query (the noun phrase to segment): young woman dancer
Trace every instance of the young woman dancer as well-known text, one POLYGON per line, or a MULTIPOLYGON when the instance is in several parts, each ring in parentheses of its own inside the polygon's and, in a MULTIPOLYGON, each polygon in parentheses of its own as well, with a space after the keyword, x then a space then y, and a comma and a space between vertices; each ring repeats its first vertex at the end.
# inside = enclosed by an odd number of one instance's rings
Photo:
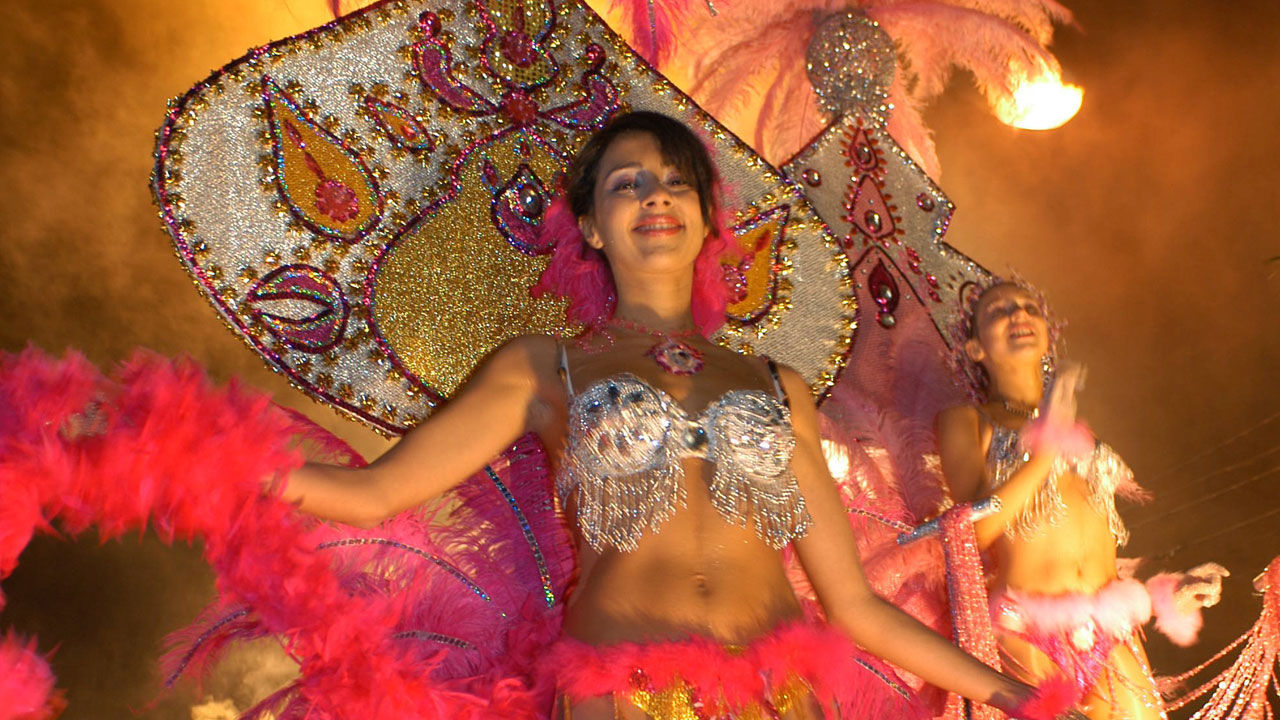
POLYGON ((1062 673, 1072 680, 1078 709, 1097 720, 1112 718, 1147 719, 1165 717, 1138 631, 1156 609, 1157 625, 1188 642, 1195 633, 1178 624, 1192 610, 1216 603, 1224 568, 1210 564, 1183 579, 1164 574, 1144 584, 1118 574, 1116 550, 1129 536, 1115 507, 1115 495, 1143 496, 1128 468, 1110 447, 1097 441, 1076 419, 1076 394, 1084 378, 1081 366, 1064 363, 1050 387, 1045 379, 1054 362, 1060 327, 1050 318, 1040 294, 1019 281, 997 282, 980 295, 965 318, 955 356, 958 372, 981 403, 947 409, 937 419, 943 472, 956 503, 994 495, 996 511, 975 523, 978 544, 989 552, 990 608, 1004 669, 1027 682, 1062 673))
POLYGON ((454 487, 526 432, 536 432, 551 455, 557 489, 575 535, 581 570, 566 607, 563 637, 543 663, 559 686, 558 717, 582 720, 655 717, 822 717, 838 704, 850 708, 880 680, 841 676, 856 657, 848 640, 945 688, 1014 713, 1034 694, 1031 688, 988 669, 871 592, 861 571, 853 536, 819 448, 816 411, 804 379, 787 368, 722 349, 704 337, 724 321, 719 261, 731 241, 718 219, 714 171, 704 147, 685 126, 665 116, 641 112, 619 117, 587 142, 567 171, 564 194, 546 220, 558 243, 540 289, 569 296, 571 318, 590 327, 577 342, 564 344, 551 337, 518 337, 493 353, 446 406, 364 470, 310 464, 290 477, 285 494, 309 514, 369 526, 454 487), (820 600, 831 628, 807 624, 784 571, 779 549, 792 542, 820 600))

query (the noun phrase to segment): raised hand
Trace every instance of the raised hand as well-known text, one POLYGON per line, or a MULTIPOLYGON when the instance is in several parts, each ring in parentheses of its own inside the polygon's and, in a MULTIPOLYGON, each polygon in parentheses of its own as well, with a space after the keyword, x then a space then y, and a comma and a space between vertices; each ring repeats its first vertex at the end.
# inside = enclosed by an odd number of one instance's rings
POLYGON ((1213 562, 1207 562, 1187 571, 1179 581, 1174 591, 1174 600, 1179 612, 1191 612, 1199 608, 1212 607, 1220 601, 1222 590, 1222 579, 1229 576, 1230 572, 1220 564, 1213 562))
POLYGON ((1058 427, 1072 426, 1076 422, 1077 404, 1076 396, 1083 388, 1087 369, 1081 364, 1069 361, 1061 363, 1053 384, 1044 397, 1042 416, 1047 424, 1058 427))

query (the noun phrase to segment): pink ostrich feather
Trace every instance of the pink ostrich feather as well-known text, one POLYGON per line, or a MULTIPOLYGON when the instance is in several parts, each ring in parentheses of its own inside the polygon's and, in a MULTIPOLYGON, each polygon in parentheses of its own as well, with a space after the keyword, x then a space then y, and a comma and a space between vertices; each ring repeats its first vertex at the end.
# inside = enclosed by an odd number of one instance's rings
POLYGON ((34 641, 25 641, 10 632, 0 641, 0 720, 51 720, 58 715, 62 701, 61 696, 54 688, 54 677, 45 658, 38 654, 34 641))
POLYGON ((1056 58, 1039 42, 1016 22, 978 10, 934 2, 904 2, 868 8, 868 15, 880 23, 895 40, 901 50, 912 96, 918 103, 931 99, 942 93, 955 68, 971 71, 978 89, 993 102, 1007 97, 1013 88, 1011 83, 1017 71, 1033 75, 1042 67, 1058 70, 1056 58))
MULTIPOLYGON (((1072 24, 1074 20, 1071 10, 1052 0, 939 0, 943 4, 952 5, 982 12, 997 18, 1005 19, 1019 26, 1041 44, 1047 46, 1051 41, 1055 24, 1072 24)), ((887 5, 891 2, 871 3, 871 5, 887 5)))
MULTIPOLYGON (((610 6, 619 12, 624 26, 618 30, 628 41, 634 51, 659 68, 670 58, 675 45, 680 39, 676 28, 688 26, 690 16, 696 4, 704 6, 710 15, 711 4, 704 0, 611 0, 610 6)), ((714 7, 720 8, 723 0, 718 0, 714 7)))
POLYGON ((776 696, 797 676, 807 680, 813 693, 824 705, 837 705, 843 717, 890 717, 919 720, 929 714, 914 696, 902 690, 889 666, 863 652, 839 632, 816 624, 785 625, 764 637, 732 650, 709 638, 693 637, 678 641, 592 646, 570 638, 559 641, 546 657, 546 670, 557 675, 562 691, 573 700, 614 693, 625 694, 635 691, 638 681, 659 690, 679 681, 689 687, 691 694, 706 703, 707 716, 735 716, 764 697, 776 696))
POLYGON ((764 0, 740 0, 713 17, 692 16, 680 37, 679 57, 689 65, 688 93, 771 162, 779 165, 792 157, 829 121, 819 110, 805 68, 805 51, 815 29, 831 14, 860 10, 881 23, 900 51, 899 71, 889 92, 894 108, 888 129, 903 148, 934 177, 939 173, 936 153, 920 112, 925 104, 940 93, 956 68, 971 71, 980 90, 994 103, 1007 98, 1018 73, 1033 75, 1044 69, 1058 70, 1056 59, 1046 50, 1056 24, 1072 22, 1071 12, 1053 0, 930 0, 850 3, 826 0, 777 3, 764 0))
POLYGON ((693 83, 689 89, 691 95, 773 164, 781 165, 822 129, 826 122, 818 108, 804 64, 805 51, 819 16, 803 5, 769 4, 752 8, 735 6, 707 25, 721 39, 709 53, 698 53, 692 68, 693 83))
MULTIPOLYGON (((22 511, 5 517, 22 525, 7 529, 0 567, 11 567, 30 534, 53 523, 74 534, 94 526, 105 539, 152 526, 163 541, 203 539, 205 557, 217 574, 221 602, 178 641, 187 645, 172 656, 171 671, 204 666, 230 639, 279 635, 302 667, 299 680, 250 712, 248 719, 272 711, 282 718, 353 716, 389 720, 407 717, 534 718, 550 703, 552 688, 537 685, 532 672, 540 651, 558 635, 562 595, 573 575, 572 548, 555 512, 541 448, 527 438, 457 490, 452 501, 370 531, 345 531, 301 517, 277 497, 281 479, 304 460, 303 450, 358 465, 360 458, 318 428, 274 406, 268 397, 235 385, 216 387, 195 364, 140 353, 107 377, 76 355, 59 361, 32 351, 0 358, 0 503, 23 497, 22 511), (491 621, 460 623, 461 614, 491 621)), ((28 671, 4 688, 5 698, 47 695, 42 674, 28 671)), ((0 669, 33 667, 22 654, 8 653, 0 669)))

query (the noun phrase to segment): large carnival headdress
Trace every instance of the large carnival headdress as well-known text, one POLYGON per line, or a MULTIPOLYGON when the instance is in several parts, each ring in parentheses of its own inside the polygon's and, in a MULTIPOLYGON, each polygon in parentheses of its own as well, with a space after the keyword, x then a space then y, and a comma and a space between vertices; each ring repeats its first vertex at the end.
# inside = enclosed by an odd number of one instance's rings
POLYGON ((158 136, 153 186, 160 213, 189 272, 234 332, 302 391, 384 432, 398 433, 413 425, 456 389, 480 358, 512 336, 566 330, 563 301, 529 296, 550 252, 537 233, 560 169, 587 135, 622 109, 650 109, 681 119, 704 136, 731 191, 725 207, 747 258, 724 268, 733 293, 721 342, 742 352, 768 354, 800 370, 820 399, 832 388, 848 363, 863 324, 890 330, 900 314, 918 306, 942 328, 951 297, 984 271, 942 242, 953 206, 887 130, 895 72, 895 41, 862 12, 835 12, 808 40, 807 71, 830 122, 792 158, 775 169, 638 55, 585 4, 548 0, 384 0, 309 32, 253 50, 210 76, 173 103, 158 136))

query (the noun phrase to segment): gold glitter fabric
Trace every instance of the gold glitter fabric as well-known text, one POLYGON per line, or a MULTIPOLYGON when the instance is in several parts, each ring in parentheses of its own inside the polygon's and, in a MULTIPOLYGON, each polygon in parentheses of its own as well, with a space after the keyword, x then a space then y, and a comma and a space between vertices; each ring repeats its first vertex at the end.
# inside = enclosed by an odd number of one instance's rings
MULTIPOLYGON (((644 712, 647 718, 654 720, 703 720, 708 716, 702 710, 702 705, 684 682, 677 678, 672 684, 660 690, 636 690, 627 697, 617 699, 644 712)), ((777 692, 761 703, 753 703, 728 716, 735 720, 820 720, 820 716, 811 712, 806 701, 809 695, 809 688, 801 679, 793 677, 777 692)))
MULTIPOLYGON (((878 124, 866 126, 854 107, 781 170, 771 167, 635 54, 584 3, 541 0, 384 0, 319 28, 254 50, 221 68, 173 102, 157 137, 153 187, 159 213, 187 270, 232 330, 299 389, 386 433, 403 433, 453 393, 482 357, 515 335, 566 331, 563 301, 531 298, 528 291, 546 265, 550 246, 537 236, 560 170, 589 134, 627 109, 655 110, 682 120, 706 140, 725 182, 729 223, 748 256, 723 268, 733 301, 718 341, 745 354, 766 354, 800 371, 820 400, 836 381, 853 347, 864 280, 852 270, 873 250, 898 268, 920 298, 940 304, 981 270, 940 244, 952 206, 878 124)), ((845 67, 829 58, 819 68, 845 67)))
MULTIPOLYGON (((710 717, 705 704, 698 699, 692 688, 677 677, 672 683, 661 689, 639 689, 612 697, 614 720, 706 720, 710 717)), ((813 697, 809 687, 800 677, 792 677, 767 699, 757 703, 752 703, 734 712, 719 713, 714 716, 720 720, 822 720, 824 716, 813 697)), ((571 703, 561 698, 556 720, 574 720, 571 703)))

